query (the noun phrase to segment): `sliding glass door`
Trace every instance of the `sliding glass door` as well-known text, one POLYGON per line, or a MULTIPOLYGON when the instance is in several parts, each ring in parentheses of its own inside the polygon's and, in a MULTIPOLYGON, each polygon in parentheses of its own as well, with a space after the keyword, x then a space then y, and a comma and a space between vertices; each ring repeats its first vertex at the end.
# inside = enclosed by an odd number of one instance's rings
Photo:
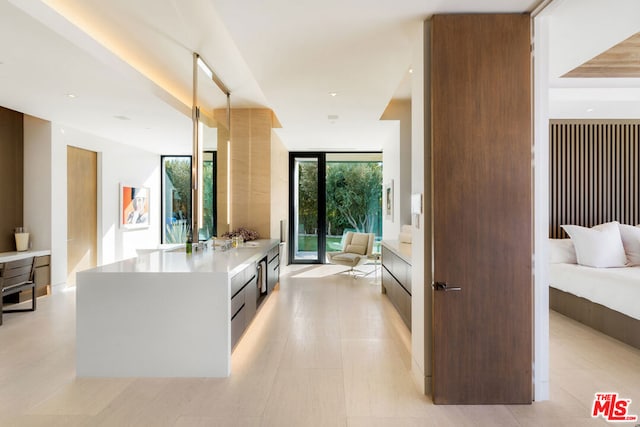
POLYGON ((336 251, 341 249, 344 234, 349 231, 373 233, 377 236, 374 252, 379 252, 379 244, 382 233, 382 153, 290 153, 290 216, 289 239, 290 259, 292 263, 324 263, 326 251, 336 251))

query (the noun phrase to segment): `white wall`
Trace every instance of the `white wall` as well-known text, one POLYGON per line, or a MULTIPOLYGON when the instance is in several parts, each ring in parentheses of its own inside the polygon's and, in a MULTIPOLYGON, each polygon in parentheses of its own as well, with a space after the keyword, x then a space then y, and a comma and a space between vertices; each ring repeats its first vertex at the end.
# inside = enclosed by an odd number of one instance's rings
POLYGON ((544 12, 535 18, 534 24, 534 144, 534 299, 534 400, 539 401, 550 399, 549 384, 549 313, 548 260, 546 244, 548 236, 549 214, 549 83, 549 62, 550 56, 549 19, 544 12))
POLYGON ((392 221, 384 218, 383 229, 383 239, 396 240, 402 224, 411 224, 410 206, 411 184, 411 150, 412 132, 411 99, 393 99, 388 105, 380 120, 397 121, 396 127, 397 131, 393 132, 394 136, 388 140, 383 149, 383 187, 393 180, 394 184, 394 212, 392 221))
POLYGON ((44 234, 50 226, 50 246, 52 253, 51 278, 53 286, 66 282, 67 255, 67 145, 98 152, 98 264, 100 265, 135 256, 137 248, 149 248, 157 246, 160 242, 161 211, 160 170, 160 156, 112 141, 66 127, 56 123, 51 123, 47 142, 46 122, 31 119, 25 122, 25 135, 29 136, 26 145, 39 148, 25 150, 25 164, 38 164, 46 161, 50 157, 50 174, 43 173, 28 182, 29 188, 25 185, 25 207, 39 206, 42 201, 40 197, 47 191, 36 189, 50 185, 51 199, 49 211, 45 208, 30 213, 29 224, 40 224, 44 234), (135 186, 150 186, 150 228, 127 231, 119 227, 119 183, 135 186), (46 149, 48 143, 50 151, 46 149))
POLYGON ((25 114, 24 119, 24 181, 23 222, 30 234, 30 241, 34 250, 51 249, 52 228, 50 220, 42 220, 51 218, 52 198, 52 186, 50 181, 52 164, 51 159, 51 123, 25 114))
MULTIPOLYGON (((289 203, 289 180, 288 169, 289 155, 288 151, 275 131, 271 130, 271 159, 270 175, 271 185, 270 192, 271 200, 270 223, 270 238, 275 239, 280 239, 281 237, 287 241, 287 235, 281 236, 281 221, 284 221, 283 232, 287 234, 288 228, 287 223, 289 203)), ((287 256, 288 252, 285 245, 280 254, 281 257, 280 262, 282 266, 288 263, 287 256)))
MULTIPOLYGON (((400 223, 396 216, 391 220, 386 218, 385 209, 384 192, 387 185, 394 181, 394 186, 397 187, 400 176, 400 152, 399 148, 400 144, 400 126, 399 122, 392 123, 398 130, 390 133, 389 137, 382 146, 383 160, 383 233, 382 240, 396 240, 400 231, 400 223)), ((395 197, 394 212, 398 211, 400 205, 397 197, 395 197)))
POLYGON ((429 152, 430 140, 424 137, 430 133, 429 124, 426 118, 429 113, 425 104, 425 88, 428 88, 428 69, 425 65, 425 49, 429 47, 425 40, 425 34, 428 34, 428 21, 415 32, 412 60, 413 73, 411 83, 412 102, 411 109, 412 120, 411 135, 411 194, 423 194, 423 213, 414 217, 412 223, 412 374, 422 393, 430 393, 431 385, 431 366, 430 362, 431 348, 431 255, 430 246, 431 242, 430 187, 430 159, 429 152))

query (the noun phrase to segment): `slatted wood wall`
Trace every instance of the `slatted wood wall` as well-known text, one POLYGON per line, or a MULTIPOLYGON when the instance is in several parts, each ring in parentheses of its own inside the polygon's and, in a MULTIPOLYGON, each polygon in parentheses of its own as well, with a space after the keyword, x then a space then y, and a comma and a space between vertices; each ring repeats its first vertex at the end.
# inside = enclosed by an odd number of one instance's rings
POLYGON ((622 223, 635 225, 640 223, 640 120, 628 121, 550 121, 550 237, 557 238, 568 237, 560 227, 564 224, 575 224, 589 227, 602 223, 616 220, 622 223))

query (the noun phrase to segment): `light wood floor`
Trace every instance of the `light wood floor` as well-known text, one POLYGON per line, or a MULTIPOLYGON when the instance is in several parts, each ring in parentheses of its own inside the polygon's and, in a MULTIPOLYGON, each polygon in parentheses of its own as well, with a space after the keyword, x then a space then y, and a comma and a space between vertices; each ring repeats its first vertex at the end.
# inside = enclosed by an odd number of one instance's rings
POLYGON ((640 415, 640 352, 555 313, 551 314, 551 400, 524 406, 434 406, 428 397, 419 393, 410 376, 410 335, 372 277, 355 280, 343 275, 333 275, 336 266, 306 266, 289 269, 282 277, 280 290, 269 298, 234 352, 232 377, 224 379, 75 379, 75 292, 71 290, 40 299, 36 313, 5 314, 4 325, 0 327, 0 426, 353 426, 394 427, 427 426, 578 426, 607 424, 601 419, 590 419, 590 411, 595 391, 616 391, 623 397, 633 399, 630 413, 640 415))

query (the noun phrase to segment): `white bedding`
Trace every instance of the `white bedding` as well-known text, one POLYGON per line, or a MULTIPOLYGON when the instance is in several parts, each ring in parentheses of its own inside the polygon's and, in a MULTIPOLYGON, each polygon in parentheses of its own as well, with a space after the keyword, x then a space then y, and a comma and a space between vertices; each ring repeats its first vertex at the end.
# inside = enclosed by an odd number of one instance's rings
POLYGON ((575 264, 557 263, 550 263, 550 286, 600 304, 631 317, 640 320, 640 266, 619 268, 593 268, 575 264))

